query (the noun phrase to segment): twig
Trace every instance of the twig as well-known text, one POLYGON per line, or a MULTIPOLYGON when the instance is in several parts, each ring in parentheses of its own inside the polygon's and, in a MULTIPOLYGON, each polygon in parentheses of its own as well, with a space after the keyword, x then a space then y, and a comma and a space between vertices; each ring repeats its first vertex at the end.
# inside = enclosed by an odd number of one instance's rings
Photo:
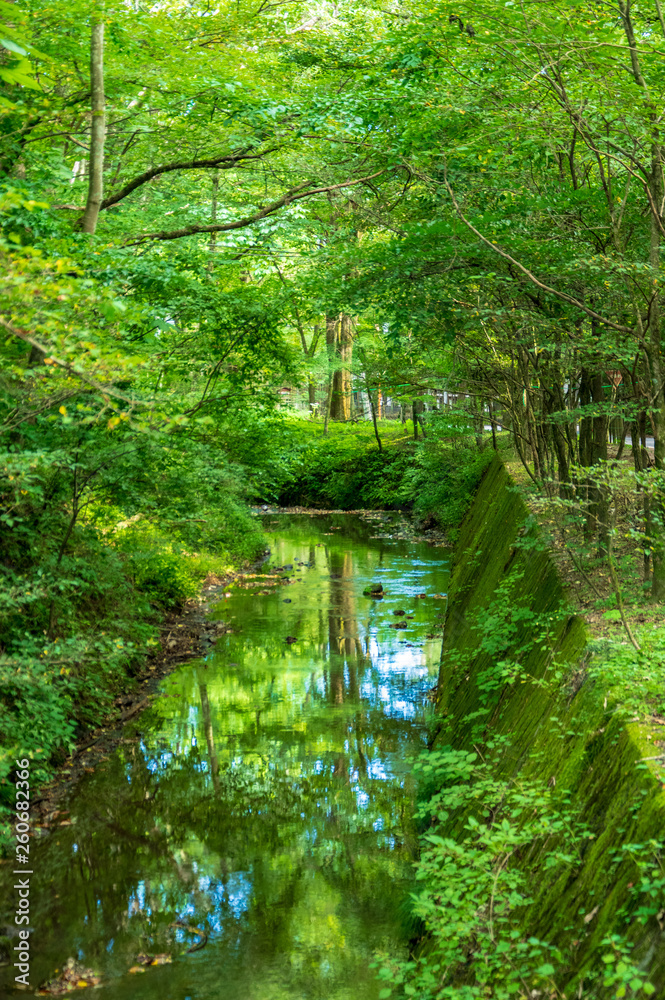
POLYGON ((48 347, 20 329, 15 327, 0 317, 0 323, 10 334, 19 338, 41 352, 49 362, 78 378, 97 391, 105 395, 120 399, 128 403, 133 404, 140 402, 125 395, 117 390, 106 386, 89 377, 73 366, 60 360, 50 353, 48 347))

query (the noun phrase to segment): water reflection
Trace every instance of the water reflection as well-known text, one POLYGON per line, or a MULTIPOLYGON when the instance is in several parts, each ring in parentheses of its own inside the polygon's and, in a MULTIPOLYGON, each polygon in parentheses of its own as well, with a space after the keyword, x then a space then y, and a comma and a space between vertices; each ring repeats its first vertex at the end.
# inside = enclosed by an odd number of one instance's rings
POLYGON ((435 549, 366 539, 356 520, 346 536, 334 529, 348 526, 344 518, 300 518, 281 521, 272 543, 272 561, 293 581, 268 590, 260 580, 238 589, 219 609, 219 618, 235 618, 240 631, 222 637, 209 658, 185 666, 165 681, 160 699, 137 721, 119 752, 83 784, 71 805, 72 823, 42 844, 35 862, 33 925, 40 944, 32 981, 47 977, 72 954, 103 972, 107 997, 290 999, 365 1000, 379 995, 369 965, 376 948, 402 949, 401 904, 409 886, 413 839, 407 820, 410 812, 409 759, 423 739, 423 704, 436 675, 440 642, 427 638, 441 604, 415 595, 445 591, 446 565, 435 549), (128 972, 138 952, 173 952, 174 964, 131 976, 128 972), (171 926, 175 919, 207 931, 208 943, 201 952, 182 954, 197 938, 171 926), (388 594, 381 603, 362 597, 363 587, 379 578, 388 594), (406 631, 392 629, 398 607, 414 613, 406 631))

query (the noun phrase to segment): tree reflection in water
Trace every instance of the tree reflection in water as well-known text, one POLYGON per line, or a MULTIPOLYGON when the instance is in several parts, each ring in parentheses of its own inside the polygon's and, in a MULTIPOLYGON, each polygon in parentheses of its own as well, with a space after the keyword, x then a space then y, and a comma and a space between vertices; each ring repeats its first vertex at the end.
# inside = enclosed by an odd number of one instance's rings
POLYGON ((233 614, 243 630, 223 636, 208 659, 183 666, 163 683, 163 696, 134 725, 123 747, 97 773, 89 776, 71 803, 73 826, 63 827, 41 845, 35 863, 33 926, 39 930, 40 950, 33 967, 33 982, 51 975, 71 954, 104 972, 105 997, 365 1000, 379 994, 368 963, 379 946, 399 952, 404 946, 403 901, 410 887, 410 868, 415 840, 405 817, 410 813, 409 757, 422 745, 424 694, 437 672, 439 643, 423 641, 435 614, 432 602, 417 601, 414 594, 445 592, 446 562, 424 546, 393 544, 364 538, 356 520, 287 518, 271 548, 276 563, 310 564, 290 574, 304 581, 254 598, 241 590, 219 609, 225 621, 233 614), (170 927, 176 919, 208 931, 206 949, 139 976, 127 975, 138 951, 183 953, 195 939, 170 927), (389 630, 393 609, 410 601, 416 613, 408 641, 420 635, 422 645, 406 646, 406 633, 389 630), (388 596, 380 603, 361 596, 378 572, 388 596), (341 537, 326 534, 335 523, 353 528, 341 537), (288 646, 284 637, 295 634, 299 642, 288 646))

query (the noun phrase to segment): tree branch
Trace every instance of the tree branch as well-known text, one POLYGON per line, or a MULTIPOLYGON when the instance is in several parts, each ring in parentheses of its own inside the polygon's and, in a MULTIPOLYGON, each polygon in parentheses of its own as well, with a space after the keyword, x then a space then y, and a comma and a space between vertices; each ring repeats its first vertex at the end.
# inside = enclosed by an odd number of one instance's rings
POLYGON ((124 245, 137 245, 148 240, 171 240, 197 234, 229 231, 247 227, 274 213, 286 205, 317 194, 325 193, 360 184, 382 175, 386 170, 381 170, 374 173, 354 180, 350 180, 339 184, 314 188, 315 181, 309 181, 290 189, 280 198, 249 216, 244 217, 233 222, 201 225, 195 224, 176 230, 171 230, 145 234, 128 238, 124 245))
POLYGON ((509 254, 481 234, 464 215, 456 199, 446 175, 444 181, 456 212, 466 227, 471 231, 488 247, 497 254, 511 263, 537 287, 574 306, 606 326, 621 332, 634 335, 633 329, 614 322, 591 309, 575 298, 544 284, 530 271, 509 254))
POLYGON ((20 339, 42 353, 50 363, 62 369, 71 375, 79 379, 101 394, 122 400, 130 404, 135 404, 140 401, 133 399, 118 391, 94 380, 73 366, 54 357, 47 346, 41 343, 24 331, 15 327, 0 317, 0 324, 12 335, 20 339))
POLYGON ((217 168, 215 169, 231 169, 240 161, 260 159, 269 154, 276 151, 279 147, 274 147, 266 150, 261 153, 250 153, 251 147, 247 147, 238 153, 198 160, 186 161, 178 161, 157 166, 150 169, 139 175, 122 187, 119 191, 105 199, 102 203, 101 208, 106 209, 118 203, 138 188, 157 176, 170 172, 181 170, 217 168))

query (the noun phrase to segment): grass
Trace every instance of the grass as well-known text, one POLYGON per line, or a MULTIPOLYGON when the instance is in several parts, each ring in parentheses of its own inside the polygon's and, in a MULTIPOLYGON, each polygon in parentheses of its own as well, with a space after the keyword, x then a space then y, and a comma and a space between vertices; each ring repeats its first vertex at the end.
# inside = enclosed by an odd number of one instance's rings
POLYGON ((454 529, 460 522, 491 454, 489 449, 479 452, 468 437, 451 433, 442 415, 429 414, 426 438, 414 439, 398 421, 381 421, 378 426, 383 448, 380 452, 371 423, 330 424, 328 434, 324 436, 322 423, 287 414, 273 427, 269 459, 262 462, 259 453, 253 488, 257 501, 331 509, 396 509, 409 511, 420 521, 429 521, 431 527, 454 529))

